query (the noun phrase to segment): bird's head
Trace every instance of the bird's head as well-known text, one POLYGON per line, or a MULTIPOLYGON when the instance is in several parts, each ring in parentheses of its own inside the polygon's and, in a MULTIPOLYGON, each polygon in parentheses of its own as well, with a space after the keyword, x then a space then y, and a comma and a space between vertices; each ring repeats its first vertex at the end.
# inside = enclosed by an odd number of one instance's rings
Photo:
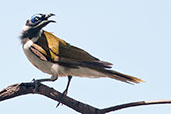
POLYGON ((51 16, 55 16, 55 14, 51 13, 47 14, 43 14, 39 13, 41 14, 36 14, 31 17, 31 18, 27 20, 25 25, 24 25, 22 34, 21 38, 23 38, 27 37, 31 39, 32 38, 39 34, 42 28, 46 26, 48 24, 52 22, 53 23, 57 22, 53 20, 49 20, 49 19, 51 16))

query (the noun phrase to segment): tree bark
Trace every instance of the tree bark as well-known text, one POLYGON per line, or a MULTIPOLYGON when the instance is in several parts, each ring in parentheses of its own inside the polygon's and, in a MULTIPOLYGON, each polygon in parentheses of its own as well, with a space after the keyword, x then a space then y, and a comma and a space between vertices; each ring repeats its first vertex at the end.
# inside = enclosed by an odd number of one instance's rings
POLYGON ((73 109, 74 110, 83 114, 104 114, 112 111, 116 111, 118 110, 127 108, 132 107, 145 105, 160 104, 166 104, 171 103, 171 100, 167 100, 153 101, 143 101, 135 102, 124 104, 119 105, 110 107, 109 108, 101 109, 94 107, 76 100, 64 95, 56 90, 45 85, 40 83, 37 87, 35 84, 36 83, 20 83, 12 85, 11 85, 1 91, 0 92, 0 101, 2 101, 19 96, 29 94, 38 94, 43 95, 54 100, 59 102, 73 109))

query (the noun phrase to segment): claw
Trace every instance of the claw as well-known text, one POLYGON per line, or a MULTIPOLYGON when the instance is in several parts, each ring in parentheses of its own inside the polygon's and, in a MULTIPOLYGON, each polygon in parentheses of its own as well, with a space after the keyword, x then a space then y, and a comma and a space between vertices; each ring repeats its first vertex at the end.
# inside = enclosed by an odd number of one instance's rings
MULTIPOLYGON (((62 97, 67 95, 67 90, 66 90, 62 93, 61 97, 59 101, 62 99, 64 98, 62 97)), ((57 103, 56 108, 61 104, 62 105, 64 105, 60 102, 58 102, 58 105, 57 103)))
POLYGON ((61 104, 59 101, 58 104, 57 103, 56 108, 58 108, 60 104, 62 105, 64 104, 61 104))

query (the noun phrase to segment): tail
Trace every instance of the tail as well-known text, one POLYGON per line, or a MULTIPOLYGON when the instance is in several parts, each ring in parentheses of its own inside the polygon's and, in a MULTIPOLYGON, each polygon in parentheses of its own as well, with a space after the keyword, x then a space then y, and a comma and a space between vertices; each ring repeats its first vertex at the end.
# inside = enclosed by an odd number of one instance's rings
POLYGON ((143 82, 145 81, 140 79, 129 75, 123 74, 119 72, 111 70, 106 70, 108 74, 109 74, 111 75, 106 75, 107 77, 118 80, 124 82, 131 84, 143 82))
POLYGON ((110 69, 112 64, 108 62, 103 61, 87 62, 84 61, 79 63, 80 67, 78 68, 76 68, 70 69, 72 75, 78 76, 81 77, 97 78, 102 77, 107 77, 118 80, 124 82, 131 84, 136 83, 144 82, 145 81, 140 79, 129 75, 123 74, 119 72, 112 70, 108 70, 110 69))

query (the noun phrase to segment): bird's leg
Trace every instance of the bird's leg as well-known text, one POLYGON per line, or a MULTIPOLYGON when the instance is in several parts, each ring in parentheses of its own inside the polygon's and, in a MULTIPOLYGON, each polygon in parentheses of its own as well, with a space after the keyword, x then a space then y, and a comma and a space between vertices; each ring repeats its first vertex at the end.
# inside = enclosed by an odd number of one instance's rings
POLYGON ((52 74, 51 78, 38 79, 36 80, 34 79, 32 80, 35 85, 35 87, 34 92, 38 92, 38 88, 41 82, 54 81, 58 79, 58 77, 57 76, 53 76, 52 74))
POLYGON ((69 86, 72 78, 72 76, 68 76, 68 82, 66 88, 63 92, 63 95, 67 95, 69 86))
MULTIPOLYGON (((65 90, 64 90, 60 99, 62 99, 64 95, 67 95, 69 86, 72 78, 72 76, 68 76, 68 82, 65 90)), ((60 102, 59 102, 56 107, 58 107, 60 104, 60 102)))

